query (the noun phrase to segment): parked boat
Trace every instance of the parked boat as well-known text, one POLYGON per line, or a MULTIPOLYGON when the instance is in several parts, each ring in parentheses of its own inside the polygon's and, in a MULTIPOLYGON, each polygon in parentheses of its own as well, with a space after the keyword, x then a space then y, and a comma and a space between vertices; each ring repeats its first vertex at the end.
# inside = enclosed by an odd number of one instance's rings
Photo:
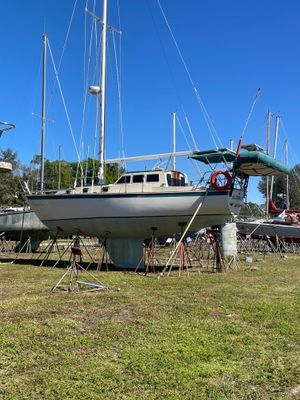
POLYGON ((18 207, 8 207, 0 210, 0 232, 1 236, 14 241, 26 241, 29 237, 32 242, 41 241, 47 239, 49 235, 49 229, 44 225, 33 211, 28 208, 18 207))
POLYGON ((270 199, 269 206, 269 213, 273 216, 268 219, 258 219, 251 221, 237 221, 237 227, 238 231, 243 237, 247 236, 253 238, 268 238, 275 242, 278 238, 287 242, 300 243, 300 223, 299 218, 300 214, 300 210, 294 210, 290 209, 286 210, 278 209, 270 199))
MULTIPOLYGON (((7 207, 0 209, 0 239, 6 238, 15 241, 26 241, 30 238, 33 247, 37 248, 40 242, 49 236, 49 229, 42 223, 34 212, 28 208, 20 207, 7 207)), ((0 138, 4 131, 15 129, 15 125, 7 122, 0 122, 0 138)), ((10 172, 12 169, 12 164, 5 161, 0 161, 0 173, 10 172)))
MULTIPOLYGON (((49 229, 63 232, 68 235, 75 234, 94 236, 101 238, 138 238, 143 239, 150 236, 154 227, 159 236, 170 235, 177 232, 194 217, 193 223, 189 228, 194 231, 207 226, 220 225, 230 220, 239 213, 244 201, 249 176, 257 174, 257 170, 252 169, 242 170, 246 160, 240 162, 239 155, 227 149, 219 149, 203 152, 196 151, 191 153, 191 157, 210 166, 212 163, 226 165, 225 170, 211 172, 210 176, 202 178, 196 186, 190 185, 185 174, 179 171, 171 170, 164 170, 138 171, 125 173, 113 184, 108 185, 104 184, 104 142, 105 128, 106 58, 107 0, 103 0, 102 33, 102 45, 101 87, 95 86, 90 87, 90 92, 100 97, 101 111, 99 163, 99 185, 80 187, 48 193, 32 194, 27 196, 30 205, 42 221, 49 229), (225 181, 220 183, 221 179, 225 181)), ((273 163, 273 173, 283 173, 281 169, 273 163)), ((253 156, 250 161, 255 168, 255 155, 249 152, 248 156, 253 156)), ((258 161, 263 164, 271 160, 264 158, 258 161)))

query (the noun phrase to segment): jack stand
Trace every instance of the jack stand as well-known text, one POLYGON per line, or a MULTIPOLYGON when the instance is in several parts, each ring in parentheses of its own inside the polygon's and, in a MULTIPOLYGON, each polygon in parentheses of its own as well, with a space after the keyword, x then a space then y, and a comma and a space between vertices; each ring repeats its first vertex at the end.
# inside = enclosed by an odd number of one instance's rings
POLYGON ((135 273, 138 273, 141 265, 144 261, 144 273, 145 277, 148 273, 152 272, 155 272, 155 265, 160 265, 157 259, 155 253, 155 249, 156 241, 155 232, 159 229, 156 227, 151 227, 152 233, 150 242, 147 246, 143 243, 144 249, 143 255, 135 269, 135 273))
MULTIPOLYGON (((60 231, 57 231, 55 236, 47 246, 45 250, 45 254, 46 253, 40 265, 41 267, 44 263, 44 262, 48 261, 49 257, 51 254, 55 246, 58 253, 60 260, 62 256, 61 256, 57 240, 59 232, 60 231)), ((39 255, 37 259, 41 258, 39 257, 39 255)))
POLYGON ((212 231, 213 238, 212 245, 214 252, 214 257, 215 255, 214 261, 214 265, 213 269, 218 272, 221 272, 226 270, 225 262, 224 262, 222 249, 220 243, 220 241, 219 232, 215 230, 212 231))
MULTIPOLYGON (((185 238, 183 238, 183 229, 186 224, 187 223, 183 222, 178 224, 181 228, 181 239, 178 250, 177 251, 177 255, 179 252, 179 264, 178 275, 181 276, 184 270, 185 267, 186 269, 187 274, 189 277, 189 266, 191 269, 191 261, 188 252, 187 244, 185 238)), ((172 264, 168 272, 167 276, 169 276, 174 265, 175 264, 172 264)), ((174 259, 174 261, 176 257, 176 253, 174 259)))
POLYGON ((156 241, 155 232, 159 229, 156 227, 152 227, 152 233, 151 240, 148 246, 146 247, 145 252, 145 275, 146 275, 150 272, 155 272, 155 264, 157 261, 155 257, 155 247, 156 241))
POLYGON ((80 248, 74 245, 71 249, 71 253, 69 263, 67 269, 56 285, 52 287, 51 292, 53 292, 57 289, 66 290, 70 293, 71 292, 79 292, 84 285, 90 287, 84 291, 87 292, 101 290, 106 290, 111 289, 102 283, 93 275, 79 264, 79 260, 81 262, 83 254, 80 248), (94 282, 90 282, 79 280, 79 272, 81 271, 88 275, 92 278, 94 282), (69 277, 67 286, 60 286, 60 285, 68 275, 69 277))
MULTIPOLYGON (((78 248, 82 245, 86 251, 89 256, 91 261, 93 262, 93 259, 90 253, 85 245, 83 241, 79 235, 75 236, 63 252, 62 254, 59 254, 59 258, 55 263, 53 266, 53 268, 57 266, 58 264, 62 259, 62 258, 66 253, 69 249, 73 247, 78 248)), ((70 263, 70 258, 69 261, 70 263)))
POLYGON ((24 242, 22 246, 21 247, 22 242, 19 242, 19 245, 20 247, 17 254, 15 258, 11 263, 13 264, 19 257, 22 251, 25 249, 25 253, 27 253, 28 254, 31 249, 31 239, 29 236, 28 239, 24 242))
POLYGON ((107 249, 107 238, 105 238, 101 244, 99 250, 100 251, 99 258, 97 266, 97 271, 101 271, 102 264, 104 263, 106 267, 106 272, 108 272, 109 255, 107 249))

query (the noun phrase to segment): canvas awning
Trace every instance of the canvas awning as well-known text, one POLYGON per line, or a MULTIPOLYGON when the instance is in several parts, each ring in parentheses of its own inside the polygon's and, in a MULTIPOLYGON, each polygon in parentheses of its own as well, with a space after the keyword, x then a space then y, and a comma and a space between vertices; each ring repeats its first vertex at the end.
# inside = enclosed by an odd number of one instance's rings
POLYGON ((260 151, 247 151, 241 153, 234 162, 234 168, 238 171, 250 176, 261 176, 284 175, 290 173, 290 168, 281 162, 264 153, 260 151))
POLYGON ((216 149, 204 151, 195 151, 193 155, 189 158, 192 158, 201 162, 208 164, 214 164, 222 162, 233 162, 236 158, 236 153, 233 151, 227 148, 219 148, 221 149, 216 149))

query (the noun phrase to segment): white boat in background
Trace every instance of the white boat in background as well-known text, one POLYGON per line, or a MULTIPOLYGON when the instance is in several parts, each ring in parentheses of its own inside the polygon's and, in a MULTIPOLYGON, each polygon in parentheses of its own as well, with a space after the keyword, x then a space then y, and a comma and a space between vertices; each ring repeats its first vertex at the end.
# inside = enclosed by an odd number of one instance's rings
POLYGON ((39 242, 48 238, 49 236, 49 229, 42 223, 34 212, 28 208, 18 207, 11 207, 7 208, 0 209, 0 231, 1 237, 5 236, 5 238, 10 240, 17 241, 25 241, 30 238, 31 242, 39 242))
POLYGON ((268 238, 275 242, 278 238, 285 241, 285 242, 300 243, 300 210, 291 210, 293 209, 282 210, 277 208, 271 199, 269 202, 269 212, 272 216, 268 219, 256 219, 252 221, 249 220, 245 221, 237 221, 237 229, 239 234, 245 237, 249 237, 259 239, 268 238))
MULTIPOLYGON (((41 241, 48 238, 49 234, 49 230, 39 219, 34 212, 27 207, 2 207, 0 210, 0 239, 7 239, 15 241, 26 241, 30 238, 31 243, 33 247, 37 248, 40 242, 41 241)), ((12 169, 12 163, 0 160, 0 173, 10 172, 12 169)), ((14 124, 6 122, 0 122, 0 138, 3 132, 16 128, 14 124)))

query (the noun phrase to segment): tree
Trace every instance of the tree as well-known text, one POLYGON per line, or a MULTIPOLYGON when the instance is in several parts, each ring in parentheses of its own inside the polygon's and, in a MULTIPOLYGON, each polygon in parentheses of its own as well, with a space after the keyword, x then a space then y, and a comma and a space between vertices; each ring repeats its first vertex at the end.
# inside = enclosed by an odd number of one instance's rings
MULTIPOLYGON (((288 176, 289 178, 289 192, 290 208, 296 209, 300 209, 300 164, 293 166, 288 176)), ((274 176, 273 196, 273 200, 278 208, 286 208, 286 179, 287 179, 285 175, 274 176)), ((261 181, 259 183, 258 188, 261 193, 266 197, 266 177, 262 177, 261 181)), ((271 179, 269 179, 269 192, 270 188, 271 179)))
POLYGON ((12 150, 9 148, 5 150, 0 149, 0 159, 4 161, 12 163, 12 171, 1 173, 0 180, 0 205, 3 206, 21 205, 24 202, 17 196, 18 192, 22 190, 20 182, 20 179, 22 175, 22 164, 18 161, 17 157, 17 153, 12 150))
POLYGON ((263 211, 262 207, 257 204, 252 202, 248 202, 247 204, 244 204, 239 215, 239 216, 244 217, 253 217, 258 218, 263 216, 263 211))
MULTIPOLYGON (((70 162, 63 160, 59 161, 59 160, 52 161, 45 159, 44 166, 44 184, 45 190, 57 190, 59 181, 59 169, 60 171, 60 189, 66 189, 74 186, 75 182, 77 186, 82 184, 85 185, 98 184, 98 179, 99 161, 91 158, 86 159, 88 160, 83 160, 80 165, 76 162, 70 162)), ((41 156, 35 156, 31 162, 31 170, 29 175, 28 173, 29 186, 32 191, 37 191, 40 187, 40 170, 41 156)), ((124 169, 119 167, 118 164, 105 165, 105 184, 114 183, 117 179, 124 171, 124 169)))

